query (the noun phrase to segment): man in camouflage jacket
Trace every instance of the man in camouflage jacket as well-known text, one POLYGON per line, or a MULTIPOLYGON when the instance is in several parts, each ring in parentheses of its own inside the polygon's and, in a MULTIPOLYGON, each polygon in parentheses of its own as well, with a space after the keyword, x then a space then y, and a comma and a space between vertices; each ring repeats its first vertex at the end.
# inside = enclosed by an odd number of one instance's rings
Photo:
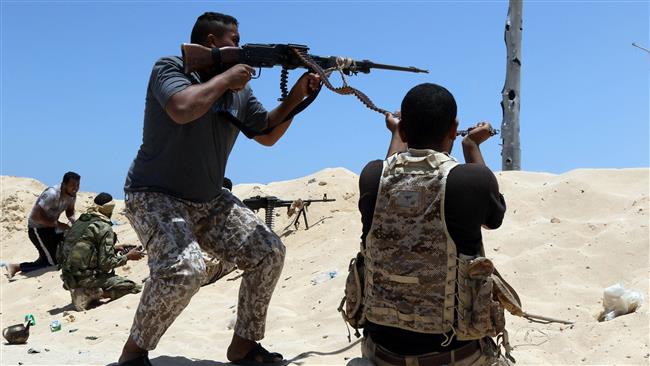
POLYGON ((77 311, 86 310, 90 304, 104 297, 114 300, 127 294, 140 292, 141 286, 126 278, 116 275, 114 269, 125 264, 129 260, 140 260, 145 254, 136 247, 124 254, 116 254, 116 245, 117 237, 112 228, 111 216, 115 205, 110 194, 101 192, 94 200, 95 205, 89 208, 87 212, 81 215, 68 231, 57 255, 62 271, 61 277, 64 283, 64 288, 71 292, 72 302, 77 311))

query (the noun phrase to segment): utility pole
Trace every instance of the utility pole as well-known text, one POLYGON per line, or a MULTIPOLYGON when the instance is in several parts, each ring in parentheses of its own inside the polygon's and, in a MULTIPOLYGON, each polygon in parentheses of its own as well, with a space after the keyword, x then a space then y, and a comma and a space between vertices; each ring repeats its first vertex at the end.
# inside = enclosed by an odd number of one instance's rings
POLYGON ((507 54, 506 80, 502 92, 502 100, 501 105, 503 114, 503 118, 501 126, 502 142, 502 170, 521 170, 520 127, 519 123, 520 101, 520 80, 521 58, 522 16, 523 0, 510 0, 505 29, 504 39, 506 44, 507 54))

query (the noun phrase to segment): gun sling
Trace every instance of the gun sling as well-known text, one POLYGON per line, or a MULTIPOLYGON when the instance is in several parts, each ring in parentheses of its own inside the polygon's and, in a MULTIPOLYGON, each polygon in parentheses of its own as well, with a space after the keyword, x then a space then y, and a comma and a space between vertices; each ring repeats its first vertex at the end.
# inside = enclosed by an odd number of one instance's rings
POLYGON ((275 126, 260 130, 253 129, 243 124, 237 117, 226 111, 219 111, 218 114, 226 119, 239 129, 244 135, 250 139, 256 136, 268 134, 281 124, 285 123, 292 119, 296 115, 308 107, 316 98, 322 88, 322 83, 313 93, 298 104, 285 118, 282 122, 275 126))

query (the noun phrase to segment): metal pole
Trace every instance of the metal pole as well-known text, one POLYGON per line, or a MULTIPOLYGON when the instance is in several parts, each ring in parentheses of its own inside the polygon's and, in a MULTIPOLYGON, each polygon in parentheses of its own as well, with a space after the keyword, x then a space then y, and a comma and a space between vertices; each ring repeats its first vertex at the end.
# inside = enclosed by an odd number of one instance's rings
POLYGON ((510 0, 505 29, 504 39, 506 44, 507 54, 506 80, 502 92, 502 100, 501 105, 503 114, 503 118, 501 127, 502 141, 502 170, 521 170, 521 154, 519 133, 520 89, 521 49, 522 27, 522 16, 523 0, 510 0))

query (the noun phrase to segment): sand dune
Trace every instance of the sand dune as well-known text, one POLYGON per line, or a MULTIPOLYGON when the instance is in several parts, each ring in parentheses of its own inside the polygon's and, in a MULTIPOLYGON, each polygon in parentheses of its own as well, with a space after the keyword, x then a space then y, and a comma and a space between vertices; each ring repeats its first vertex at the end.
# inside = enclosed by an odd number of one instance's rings
MULTIPOLYGON (((649 335, 649 169, 576 170, 560 175, 526 172, 504 172, 496 174, 509 207, 502 228, 484 233, 487 256, 494 259, 501 273, 517 289, 526 311, 576 321, 575 325, 539 324, 507 315, 508 327, 518 365, 649 365, 649 335), (597 322, 596 317, 601 312, 603 289, 617 282, 644 294, 646 301, 637 312, 606 322, 597 322)), ((310 230, 304 230, 304 222, 296 230, 282 208, 275 211, 275 229, 287 247, 287 259, 271 305, 264 344, 300 365, 342 365, 360 353, 359 344, 348 344, 346 327, 336 309, 341 298, 349 259, 357 253, 361 227, 357 208, 358 194, 356 174, 342 168, 334 168, 294 180, 267 184, 244 184, 235 186, 234 193, 241 199, 258 195, 274 195, 284 199, 321 198, 325 193, 337 202, 311 205, 308 212, 310 230)), ((116 360, 128 333, 139 295, 132 295, 84 312, 74 312, 56 271, 40 271, 10 282, 2 275, 1 282, 2 327, 21 322, 25 314, 33 313, 37 322, 26 345, 0 345, 2 365, 108 364, 116 360), (53 320, 61 321, 63 330, 51 333, 47 325, 53 320), (28 354, 30 347, 41 353, 28 354)), ((192 365, 213 366, 226 364, 225 351, 232 334, 239 283, 238 271, 212 285, 201 289, 150 355, 155 365, 192 365)), ((0 181, 2 213, 0 220, 1 261, 35 260, 36 252, 26 234, 26 218, 36 198, 45 186, 34 179, 3 176, 0 181)), ((122 243, 135 243, 138 239, 121 212, 125 204, 117 203, 115 229, 122 243)), ((139 261, 118 269, 118 273, 140 281, 148 275, 146 261, 139 261)), ((77 215, 93 201, 94 193, 84 193, 77 199, 77 215)))

